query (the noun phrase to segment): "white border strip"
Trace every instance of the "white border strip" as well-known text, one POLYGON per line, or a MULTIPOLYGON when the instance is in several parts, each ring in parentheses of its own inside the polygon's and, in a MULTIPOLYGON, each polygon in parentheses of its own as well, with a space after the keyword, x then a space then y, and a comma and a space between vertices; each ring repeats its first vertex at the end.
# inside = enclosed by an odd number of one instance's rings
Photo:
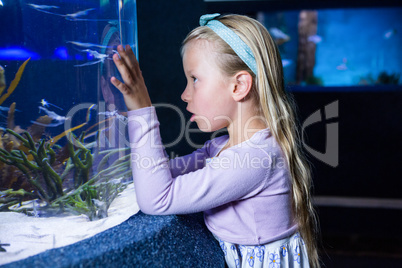
POLYGON ((314 196, 313 201, 314 205, 319 206, 345 207, 358 208, 396 209, 402 209, 402 199, 396 199, 374 198, 364 198, 350 197, 328 196, 314 196))

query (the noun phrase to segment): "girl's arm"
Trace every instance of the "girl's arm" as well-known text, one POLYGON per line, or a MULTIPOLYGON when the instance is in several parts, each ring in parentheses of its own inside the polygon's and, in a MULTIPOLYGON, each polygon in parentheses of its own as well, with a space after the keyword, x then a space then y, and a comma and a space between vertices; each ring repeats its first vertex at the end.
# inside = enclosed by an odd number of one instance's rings
MULTIPOLYGON (((248 198, 257 194, 267 187, 268 180, 266 179, 271 173, 269 169, 269 158, 258 149, 249 150, 226 150, 204 167, 173 178, 169 165, 169 160, 164 151, 159 132, 159 126, 154 107, 146 107, 129 113, 129 131, 132 156, 132 169, 138 204, 144 213, 158 215, 195 213, 215 208, 233 201, 248 198)), ((278 190, 273 187, 273 191, 278 190)))
POLYGON ((209 157, 208 154, 206 146, 205 146, 201 148, 188 155, 183 156, 174 158, 169 161, 169 167, 173 178, 174 178, 180 175, 195 171, 204 167, 205 159, 209 157))

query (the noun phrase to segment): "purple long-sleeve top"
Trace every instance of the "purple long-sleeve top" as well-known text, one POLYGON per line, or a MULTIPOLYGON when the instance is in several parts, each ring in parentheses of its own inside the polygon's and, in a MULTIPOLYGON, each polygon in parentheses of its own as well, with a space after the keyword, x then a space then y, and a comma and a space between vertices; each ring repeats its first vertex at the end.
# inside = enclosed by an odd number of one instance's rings
POLYGON ((169 160, 162 145, 159 129, 159 124, 154 107, 148 107, 129 112, 129 132, 132 161, 133 178, 139 206, 144 213, 156 215, 181 214, 203 212, 206 225, 211 232, 220 238, 228 242, 246 245, 260 245, 284 238, 296 232, 297 226, 293 217, 291 201, 291 185, 289 172, 280 147, 268 129, 258 131, 248 140, 222 151, 221 148, 228 142, 228 136, 222 136, 206 142, 204 146, 191 154, 169 160))

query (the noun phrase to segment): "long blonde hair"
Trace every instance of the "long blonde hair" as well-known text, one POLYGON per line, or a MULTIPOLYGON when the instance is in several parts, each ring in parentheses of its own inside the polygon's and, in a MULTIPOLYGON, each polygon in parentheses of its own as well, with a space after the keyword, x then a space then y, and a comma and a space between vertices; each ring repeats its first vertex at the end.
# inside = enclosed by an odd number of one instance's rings
POLYGON ((232 30, 251 48, 256 60, 258 71, 256 76, 236 54, 229 45, 207 26, 200 26, 191 31, 183 42, 182 56, 186 46, 191 40, 204 39, 213 43, 215 52, 220 53, 217 62, 223 72, 229 76, 233 76, 242 69, 248 71, 253 78, 253 85, 250 95, 258 104, 258 113, 263 116, 266 120, 271 132, 280 145, 285 157, 291 176, 292 183, 293 211, 302 237, 306 243, 311 267, 319 267, 316 238, 318 232, 316 215, 312 204, 310 192, 311 184, 311 174, 309 166, 301 150, 300 136, 297 130, 294 112, 294 104, 286 93, 284 88, 283 69, 280 55, 276 45, 265 27, 257 21, 248 17, 239 15, 227 15, 216 18, 222 23, 232 30))

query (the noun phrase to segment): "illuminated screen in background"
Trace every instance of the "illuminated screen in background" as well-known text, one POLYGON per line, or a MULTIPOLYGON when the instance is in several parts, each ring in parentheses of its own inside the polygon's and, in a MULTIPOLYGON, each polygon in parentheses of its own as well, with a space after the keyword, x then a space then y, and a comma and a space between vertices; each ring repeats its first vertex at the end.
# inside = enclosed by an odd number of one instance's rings
POLYGON ((345 86, 392 85, 401 84, 400 76, 402 72, 402 8, 363 8, 361 9, 329 9, 274 12, 259 12, 256 17, 268 29, 278 45, 282 58, 284 69, 285 81, 287 85, 315 85, 332 87, 345 86))

